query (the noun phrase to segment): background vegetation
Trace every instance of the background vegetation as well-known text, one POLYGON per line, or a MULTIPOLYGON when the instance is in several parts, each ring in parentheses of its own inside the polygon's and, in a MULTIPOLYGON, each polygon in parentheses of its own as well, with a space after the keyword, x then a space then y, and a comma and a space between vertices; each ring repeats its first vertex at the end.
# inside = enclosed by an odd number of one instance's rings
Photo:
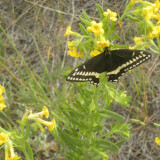
MULTIPOLYGON (((65 77, 69 71, 65 68, 69 66, 73 68, 79 60, 68 56, 67 51, 67 40, 63 35, 68 25, 71 25, 74 31, 79 31, 78 23, 80 23, 79 18, 83 9, 91 18, 96 20, 98 16, 95 3, 99 3, 105 9, 109 8, 114 11, 120 14, 124 11, 124 7, 128 1, 122 0, 108 0, 104 1, 96 0, 49 0, 34 1, 28 0, 0 0, 0 23, 7 34, 11 41, 8 40, 4 33, 0 32, 0 84, 5 86, 6 90, 5 95, 7 104, 7 108, 4 115, 0 113, 0 123, 3 128, 7 127, 5 122, 11 123, 13 128, 17 128, 17 119, 21 119, 26 109, 31 109, 34 111, 40 111, 45 104, 52 112, 53 117, 58 121, 64 121, 67 119, 62 120, 55 116, 57 112, 62 114, 61 118, 65 115, 73 121, 73 113, 67 112, 70 108, 74 108, 75 104, 80 106, 80 102, 72 99, 75 93, 75 85, 65 81, 65 77), (69 102, 70 106, 67 105, 69 102)), ((154 54, 151 60, 130 72, 123 77, 119 83, 119 89, 127 90, 127 95, 131 96, 130 107, 125 108, 121 105, 116 103, 112 103, 112 110, 125 117, 125 121, 128 121, 132 124, 131 135, 130 139, 122 145, 120 153, 116 155, 111 154, 109 159, 124 160, 130 159, 135 160, 147 160, 152 159, 156 160, 160 159, 160 149, 154 141, 155 137, 160 135, 159 128, 153 125, 153 122, 160 123, 160 79, 160 66, 159 57, 154 54), (134 121, 129 121, 131 119, 137 119, 144 123, 134 121)), ((65 159, 62 154, 64 147, 57 142, 57 137, 51 136, 48 132, 44 134, 39 131, 31 134, 29 141, 32 147, 34 153, 38 159, 65 159)), ((123 33, 127 37, 127 41, 132 42, 137 32, 134 24, 124 24, 123 29, 119 31, 120 39, 118 44, 124 44, 123 33)), ((100 87, 99 91, 95 91, 93 94, 99 93, 104 93, 100 87)), ((0 159, 3 154, 3 150, 0 150, 0 159)), ((77 96, 82 97, 85 93, 83 92, 77 96)), ((86 102, 89 107, 84 109, 90 109, 89 103, 86 102)), ((88 96, 88 101, 92 98, 88 96)), ((86 93, 91 96, 92 93, 86 93)))

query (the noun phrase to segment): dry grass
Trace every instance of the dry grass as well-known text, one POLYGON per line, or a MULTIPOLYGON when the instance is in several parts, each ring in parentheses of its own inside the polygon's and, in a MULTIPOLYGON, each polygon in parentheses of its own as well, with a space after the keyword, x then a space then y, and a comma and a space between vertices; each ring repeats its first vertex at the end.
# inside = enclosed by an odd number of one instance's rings
MULTIPOLYGON (((36 71, 41 74, 40 64, 37 52, 37 48, 39 50, 43 58, 43 62, 46 63, 49 58, 53 67, 61 62, 61 68, 63 69, 67 66, 73 63, 73 59, 67 56, 67 40, 63 36, 65 30, 68 25, 72 25, 73 30, 79 31, 78 23, 80 22, 78 18, 83 8, 93 19, 96 19, 97 13, 95 3, 98 3, 105 8, 110 8, 117 11, 121 14, 127 1, 123 0, 108 0, 104 1, 98 0, 45 0, 38 1, 26 0, 15 0, 11 1, 7 0, 1 0, 0 5, 0 22, 3 27, 14 44, 29 65, 30 62, 36 71), (38 47, 36 48, 34 39, 35 39, 38 47)), ((159 129, 153 125, 153 122, 160 123, 160 79, 159 81, 160 73, 160 62, 158 56, 154 55, 152 59, 140 69, 136 69, 133 74, 129 74, 124 77, 120 83, 122 88, 125 88, 132 97, 131 107, 126 109, 116 105, 114 107, 115 111, 125 116, 127 121, 131 118, 138 119, 145 122, 146 126, 142 126, 139 124, 133 123, 132 136, 123 146, 119 155, 111 155, 110 160, 160 160, 160 148, 155 144, 154 139, 155 137, 160 135, 159 129), (146 82, 144 76, 148 78, 146 82), (141 71, 143 67, 144 72, 141 71), (137 90, 141 88, 141 91, 137 90)), ((8 65, 8 69, 18 77, 19 74, 14 65, 13 58, 18 64, 22 64, 7 40, 4 40, 4 42, 0 44, 4 55, 4 62, 8 65)), ((12 83, 12 79, 8 77, 4 68, 0 68, 2 79, 7 81, 8 85, 12 83)), ((127 32, 128 30, 126 25, 123 31, 130 36, 127 32)), ((0 39, 4 36, 1 32, 0 39)), ((120 43, 124 43, 122 39, 120 43)))

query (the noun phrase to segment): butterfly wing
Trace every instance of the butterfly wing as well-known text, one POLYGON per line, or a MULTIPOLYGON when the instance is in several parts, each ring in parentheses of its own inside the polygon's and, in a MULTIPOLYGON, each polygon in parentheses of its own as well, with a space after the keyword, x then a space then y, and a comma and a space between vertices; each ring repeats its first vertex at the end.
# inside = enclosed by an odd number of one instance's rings
POLYGON ((66 79, 67 81, 78 82, 84 82, 88 81, 93 84, 97 86, 99 82, 99 77, 100 73, 105 72, 107 72, 107 75, 108 81, 115 82, 117 82, 123 74, 141 64, 151 58, 151 54, 149 52, 140 50, 118 49, 120 50, 118 50, 108 51, 108 48, 106 48, 104 52, 90 59, 81 65, 76 68, 68 75, 66 79))
POLYGON ((96 56, 90 59, 81 65, 76 68, 68 75, 66 79, 67 81, 80 82, 84 82, 89 81, 91 83, 95 85, 98 85, 99 81, 99 77, 100 73, 101 73, 106 71, 106 61, 107 59, 105 54, 103 51, 103 53, 96 56))
POLYGON ((138 66, 149 59, 150 57, 151 59, 151 54, 149 52, 140 50, 136 50, 122 49, 118 49, 120 50, 116 50, 110 51, 110 62, 111 62, 110 66, 107 71, 107 75, 106 76, 108 77, 108 81, 115 82, 117 82, 123 74, 125 74, 127 71, 132 69, 138 66))

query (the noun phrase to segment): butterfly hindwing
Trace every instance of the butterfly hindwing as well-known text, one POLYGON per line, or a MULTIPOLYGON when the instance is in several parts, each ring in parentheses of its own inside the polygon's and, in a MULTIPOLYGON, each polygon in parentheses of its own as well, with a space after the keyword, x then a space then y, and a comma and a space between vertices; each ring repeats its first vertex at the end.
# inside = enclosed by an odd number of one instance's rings
POLYGON ((97 86, 99 82, 99 77, 100 73, 105 72, 107 72, 107 75, 108 81, 115 82, 117 82, 123 74, 132 69, 151 58, 151 54, 149 52, 140 50, 135 50, 123 49, 108 51, 108 48, 106 48, 104 52, 90 59, 81 65, 76 68, 68 75, 66 80, 68 81, 79 82, 84 82, 88 81, 93 84, 97 86))
POLYGON ((120 78, 123 75, 129 70, 130 70, 138 66, 149 59, 150 57, 151 59, 151 54, 149 52, 140 50, 135 50, 122 49, 118 50, 115 50, 111 51, 111 62, 113 62, 113 63, 110 68, 107 72, 108 81, 117 82, 120 78))

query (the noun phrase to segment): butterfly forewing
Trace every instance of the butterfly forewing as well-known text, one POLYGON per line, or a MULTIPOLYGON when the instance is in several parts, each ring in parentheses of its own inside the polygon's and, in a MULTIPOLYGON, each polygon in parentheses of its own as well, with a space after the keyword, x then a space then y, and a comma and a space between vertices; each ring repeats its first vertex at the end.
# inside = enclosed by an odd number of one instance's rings
POLYGON ((105 72, 106 70, 106 62, 105 57, 106 59, 105 53, 101 53, 103 54, 100 54, 92 58, 81 65, 73 70, 68 76, 67 79, 69 81, 80 82, 91 81, 89 82, 95 85, 98 85, 99 81, 99 77, 100 73, 105 72))
POLYGON ((99 81, 99 77, 100 73, 105 72, 107 72, 107 75, 108 81, 115 82, 117 82, 123 74, 139 65, 147 60, 151 57, 151 54, 150 53, 146 51, 136 50, 122 49, 110 51, 109 52, 107 48, 103 53, 92 58, 87 61, 73 70, 67 77, 67 81, 80 82, 91 81, 89 82, 95 85, 98 85, 99 81))

